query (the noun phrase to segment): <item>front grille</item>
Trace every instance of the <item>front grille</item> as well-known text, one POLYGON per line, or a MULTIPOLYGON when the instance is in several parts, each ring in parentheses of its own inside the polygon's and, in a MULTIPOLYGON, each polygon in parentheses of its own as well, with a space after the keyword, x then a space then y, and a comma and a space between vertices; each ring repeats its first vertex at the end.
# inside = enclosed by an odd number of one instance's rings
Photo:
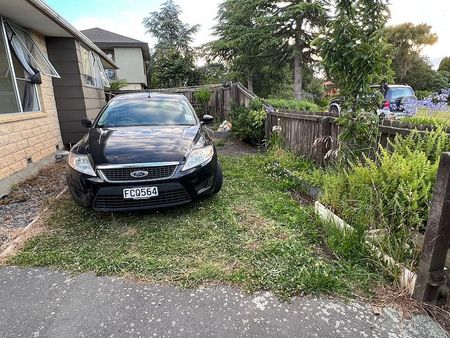
POLYGON ((98 195, 94 202, 94 209, 124 209, 161 207, 186 203, 190 202, 191 200, 187 192, 183 189, 178 189, 176 190, 159 192, 159 196, 144 200, 140 200, 124 199, 119 195, 98 195))
POLYGON ((153 180, 170 178, 173 174, 177 167, 177 165, 168 165, 164 166, 147 167, 137 168, 120 168, 104 169, 100 170, 107 180, 111 182, 116 182, 139 181, 146 181, 153 180), (148 176, 138 178, 130 176, 132 175, 130 174, 136 171, 143 171, 148 172, 148 176))

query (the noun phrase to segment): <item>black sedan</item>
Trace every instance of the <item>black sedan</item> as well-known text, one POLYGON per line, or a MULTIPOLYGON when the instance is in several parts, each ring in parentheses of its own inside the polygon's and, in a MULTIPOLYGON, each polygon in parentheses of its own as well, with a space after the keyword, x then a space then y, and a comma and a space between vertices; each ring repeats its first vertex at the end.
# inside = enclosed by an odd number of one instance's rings
POLYGON ((89 207, 101 211, 126 211, 167 207, 185 204, 200 198, 218 193, 222 186, 222 172, 214 145, 204 129, 204 124, 212 122, 212 117, 206 114, 201 122, 187 99, 182 95, 138 93, 118 96, 109 102, 94 121, 83 120, 82 124, 89 129, 86 135, 70 151, 68 161, 67 182, 74 200, 84 207, 89 207))

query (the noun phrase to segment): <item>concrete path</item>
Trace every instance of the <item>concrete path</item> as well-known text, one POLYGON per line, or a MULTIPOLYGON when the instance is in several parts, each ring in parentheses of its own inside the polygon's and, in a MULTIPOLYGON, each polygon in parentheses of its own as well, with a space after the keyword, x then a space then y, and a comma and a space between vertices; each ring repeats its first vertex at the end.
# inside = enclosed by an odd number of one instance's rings
POLYGON ((420 316, 402 322, 395 311, 385 310, 377 317, 370 306, 357 303, 348 303, 322 298, 294 298, 291 303, 281 303, 269 293, 246 295, 230 287, 216 287, 187 290, 164 286, 144 285, 125 280, 84 274, 73 278, 65 273, 41 269, 21 269, 12 267, 0 269, 0 337, 196 337, 410 337, 446 337, 429 317, 420 316))

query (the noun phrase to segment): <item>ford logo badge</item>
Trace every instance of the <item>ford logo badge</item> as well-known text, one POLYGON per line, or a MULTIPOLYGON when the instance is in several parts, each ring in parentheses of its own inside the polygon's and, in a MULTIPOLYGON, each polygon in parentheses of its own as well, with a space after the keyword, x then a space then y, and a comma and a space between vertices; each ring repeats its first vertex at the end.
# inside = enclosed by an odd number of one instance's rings
POLYGON ((147 171, 143 171, 144 170, 140 171, 134 171, 130 173, 130 176, 134 178, 142 178, 147 177, 149 173, 147 171))

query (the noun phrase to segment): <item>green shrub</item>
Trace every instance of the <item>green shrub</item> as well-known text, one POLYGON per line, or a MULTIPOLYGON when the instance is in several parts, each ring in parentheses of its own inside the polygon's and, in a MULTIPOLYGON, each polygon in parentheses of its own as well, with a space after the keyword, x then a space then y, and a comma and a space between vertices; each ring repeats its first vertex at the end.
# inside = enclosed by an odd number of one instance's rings
POLYGON ((112 81, 108 84, 110 84, 109 87, 110 90, 120 90, 127 86, 128 84, 127 80, 123 79, 117 79, 119 80, 112 81))
POLYGON ((208 104, 210 100, 211 94, 211 92, 207 89, 201 89, 198 91, 193 93, 193 97, 195 101, 196 102, 202 106, 203 114, 207 114, 208 112, 208 104))
POLYGON ((201 89, 198 91, 193 93, 194 100, 198 103, 203 105, 208 104, 211 96, 211 92, 207 89, 201 89))
POLYGON ((298 112, 304 111, 319 112, 320 110, 317 104, 314 104, 316 103, 305 100, 299 100, 291 99, 293 100, 275 99, 269 99, 265 100, 265 102, 273 107, 273 108, 278 109, 285 109, 289 110, 300 111, 298 112))
POLYGON ((237 134, 239 138, 245 142, 255 145, 261 144, 264 138, 265 132, 265 126, 266 112, 264 109, 254 110, 248 108, 238 107, 233 107, 232 112, 232 117, 233 131, 237 134))
POLYGON ((368 158, 336 173, 326 176, 324 180, 324 194, 321 200, 356 229, 357 233, 364 233, 369 230, 382 230, 384 238, 378 243, 383 252, 393 257, 396 261, 414 264, 417 257, 417 252, 410 236, 411 231, 423 231, 427 222, 433 187, 436 177, 440 154, 444 151, 450 149, 450 140, 442 128, 424 135, 415 131, 406 137, 398 136, 391 145, 390 150, 381 149, 375 161, 368 158))
POLYGON ((433 93, 431 91, 423 90, 419 90, 415 92, 416 96, 419 100, 422 100, 432 95, 433 93))

